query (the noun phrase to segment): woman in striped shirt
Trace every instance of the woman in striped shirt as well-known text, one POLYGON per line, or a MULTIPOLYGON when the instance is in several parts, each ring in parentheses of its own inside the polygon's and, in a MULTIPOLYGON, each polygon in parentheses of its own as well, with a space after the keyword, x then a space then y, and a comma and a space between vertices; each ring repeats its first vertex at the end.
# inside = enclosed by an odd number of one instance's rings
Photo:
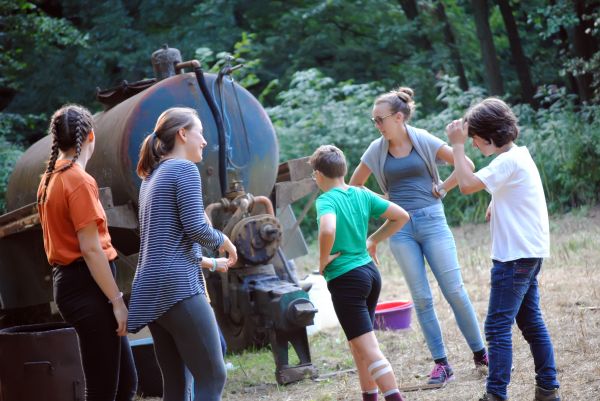
POLYGON ((204 211, 200 175, 196 164, 202 160, 203 149, 207 144, 203 136, 202 125, 195 110, 188 108, 170 108, 159 116, 153 133, 146 138, 141 148, 137 171, 142 180, 139 197, 140 241, 139 261, 133 283, 129 310, 128 331, 135 332, 148 325, 154 341, 156 355, 163 377, 163 401, 183 401, 188 399, 189 377, 186 373, 186 367, 193 375, 195 400, 220 400, 226 377, 216 319, 206 297, 206 289, 201 274, 202 246, 228 253, 228 263, 213 264, 212 271, 226 271, 237 259, 236 249, 230 240, 207 222, 204 211))

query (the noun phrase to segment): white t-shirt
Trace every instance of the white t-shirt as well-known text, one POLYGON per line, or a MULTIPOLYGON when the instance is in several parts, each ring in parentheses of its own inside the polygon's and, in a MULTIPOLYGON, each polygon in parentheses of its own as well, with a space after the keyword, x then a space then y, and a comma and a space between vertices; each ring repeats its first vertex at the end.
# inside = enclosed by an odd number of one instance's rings
POLYGON ((523 146, 515 146, 506 152, 500 154, 486 167, 474 174, 484 183, 488 192, 492 194, 491 211, 492 258, 496 260, 505 262, 522 258, 543 258, 549 256, 550 247, 548 215, 542 182, 536 166, 527 148, 523 146))

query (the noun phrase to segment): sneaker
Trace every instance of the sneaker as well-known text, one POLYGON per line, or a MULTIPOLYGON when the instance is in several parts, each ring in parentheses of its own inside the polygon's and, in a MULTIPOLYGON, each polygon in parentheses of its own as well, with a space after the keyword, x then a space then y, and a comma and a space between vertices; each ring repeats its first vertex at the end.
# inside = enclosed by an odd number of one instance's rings
POLYGON ((487 367, 489 366, 489 361, 488 354, 487 352, 481 357, 474 356, 473 359, 474 363, 476 368, 487 367))
POLYGON ((538 386, 536 386, 535 391, 535 397, 534 401, 559 401, 561 400, 558 389, 556 389, 548 390, 538 386))
POLYGON ((485 393, 482 398, 479 399, 479 401, 507 401, 500 398, 500 397, 490 393, 485 393))
POLYGON ((442 385, 450 381, 454 380, 454 376, 453 371, 449 364, 443 365, 445 364, 437 363, 434 367, 429 376, 430 378, 428 384, 436 385, 434 384, 442 385))

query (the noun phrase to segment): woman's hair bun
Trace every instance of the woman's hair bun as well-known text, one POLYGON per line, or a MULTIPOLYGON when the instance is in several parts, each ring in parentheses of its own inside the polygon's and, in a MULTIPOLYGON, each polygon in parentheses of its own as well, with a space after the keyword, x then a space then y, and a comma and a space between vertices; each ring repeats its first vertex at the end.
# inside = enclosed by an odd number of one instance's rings
POLYGON ((413 102, 414 92, 411 88, 407 87, 400 87, 395 91, 397 95, 397 96, 407 103, 407 104, 413 102))

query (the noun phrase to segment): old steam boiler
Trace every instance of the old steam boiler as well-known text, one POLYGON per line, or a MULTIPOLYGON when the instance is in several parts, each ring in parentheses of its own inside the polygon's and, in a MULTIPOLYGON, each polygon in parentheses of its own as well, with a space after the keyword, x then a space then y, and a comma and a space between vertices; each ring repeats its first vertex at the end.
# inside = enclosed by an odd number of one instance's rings
MULTIPOLYGON (((227 234, 237 247, 239 256, 237 267, 226 273, 207 273, 207 285, 217 319, 231 350, 238 351, 254 346, 271 345, 276 365, 276 378, 279 383, 288 383, 309 376, 317 376, 311 361, 305 327, 312 324, 316 310, 296 279, 291 260, 307 251, 290 206, 295 201, 316 191, 306 160, 301 159, 279 164, 278 145, 274 129, 264 109, 250 93, 233 81, 231 73, 240 66, 225 65, 218 74, 205 74, 197 60, 182 62, 179 51, 165 46, 153 54, 152 61, 156 78, 137 82, 98 92, 97 96, 107 109, 95 115, 96 149, 87 169, 101 188, 101 200, 106 210, 113 244, 118 251, 118 280, 121 288, 129 288, 136 267, 139 245, 137 207, 140 181, 135 172, 140 144, 150 134, 160 113, 171 106, 187 106, 197 110, 204 127, 204 135, 208 143, 202 163, 198 165, 202 178, 206 211, 215 226, 227 234), (293 365, 288 359, 289 343, 295 350, 300 363, 293 365)), ((52 311, 51 269, 46 261, 35 201, 36 189, 50 149, 50 137, 45 137, 30 147, 18 162, 10 178, 7 197, 8 213, 0 217, 0 312, 3 326, 22 324, 24 315, 39 322, 48 318, 52 311)))

